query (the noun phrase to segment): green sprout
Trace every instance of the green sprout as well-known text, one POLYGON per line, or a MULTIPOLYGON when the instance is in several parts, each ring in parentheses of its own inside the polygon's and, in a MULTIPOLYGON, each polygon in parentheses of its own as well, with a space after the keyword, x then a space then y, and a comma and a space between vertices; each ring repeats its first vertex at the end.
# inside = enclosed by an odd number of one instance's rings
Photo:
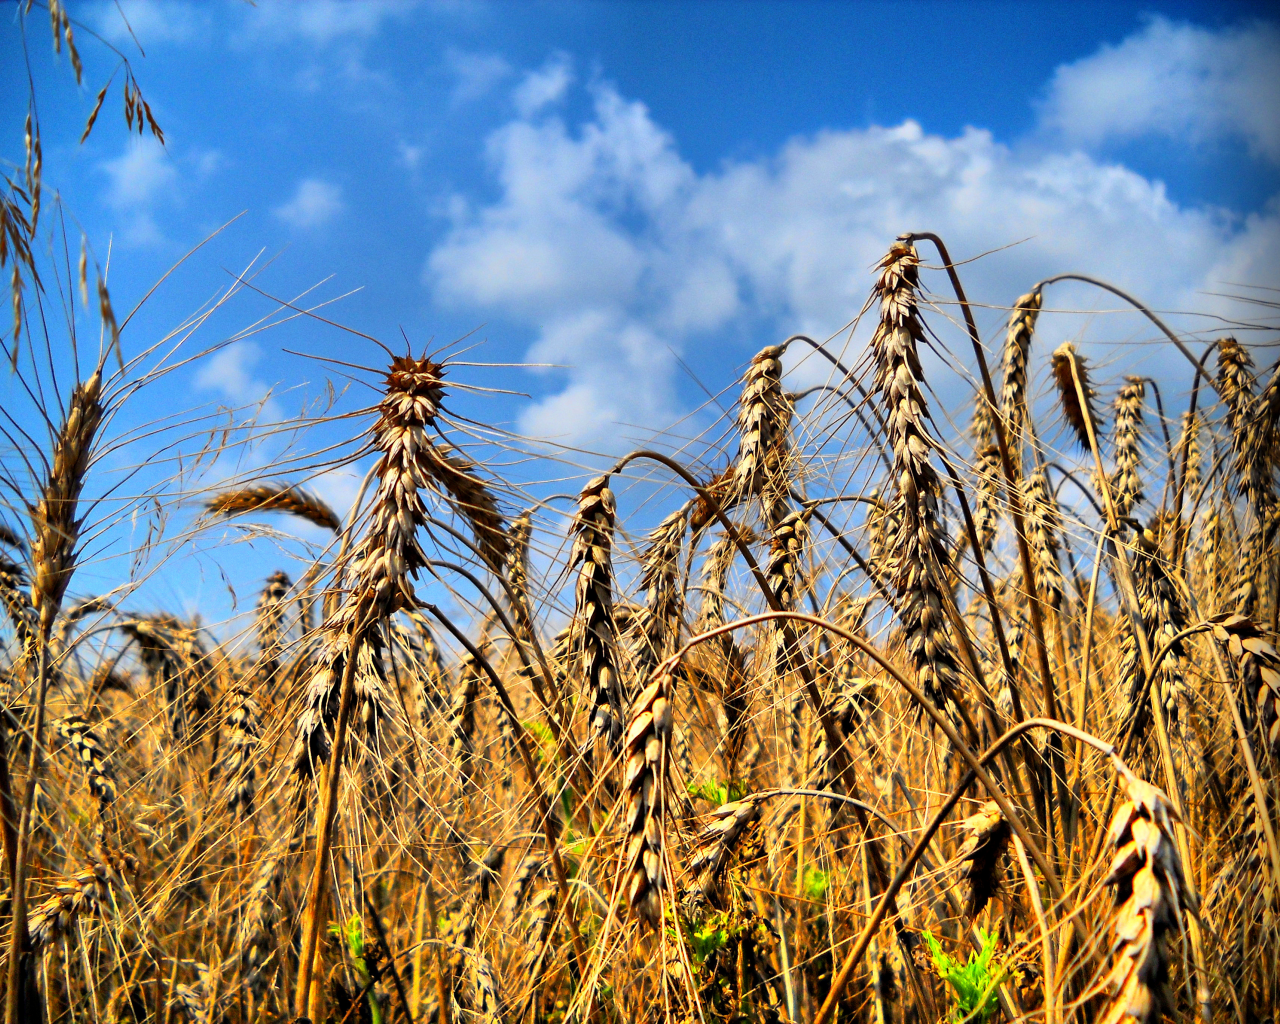
POLYGON ((997 934, 978 928, 977 933, 982 945, 980 952, 971 952, 967 963, 963 964, 942 949, 941 943, 931 932, 923 932, 930 950, 933 963, 938 975, 952 988, 954 1004, 949 1020, 955 1024, 972 1021, 984 1024, 992 1019, 997 1009, 996 989, 1009 973, 1003 963, 994 958, 998 939, 997 934))

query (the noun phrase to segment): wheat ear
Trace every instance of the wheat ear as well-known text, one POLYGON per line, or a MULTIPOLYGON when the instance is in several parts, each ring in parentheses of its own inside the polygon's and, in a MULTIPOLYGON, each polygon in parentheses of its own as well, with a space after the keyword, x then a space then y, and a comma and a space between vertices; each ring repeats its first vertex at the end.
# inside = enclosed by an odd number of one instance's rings
POLYGON ((914 246, 897 242, 881 260, 872 298, 879 299, 880 318, 870 344, 876 361, 876 387, 883 403, 896 476, 898 499, 893 509, 901 515, 894 579, 900 600, 899 612, 906 634, 906 645, 925 695, 939 707, 947 707, 959 680, 955 656, 945 625, 943 603, 945 537, 937 509, 942 489, 929 457, 932 445, 926 430, 927 407, 917 346, 924 336, 915 298, 920 262, 914 246))
POLYGON ((661 918, 661 893, 666 887, 663 861, 667 803, 668 763, 673 716, 672 700, 675 679, 671 671, 664 671, 639 695, 626 737, 627 770, 626 774, 627 808, 625 823, 628 838, 626 856, 629 903, 633 910, 655 930, 661 918))

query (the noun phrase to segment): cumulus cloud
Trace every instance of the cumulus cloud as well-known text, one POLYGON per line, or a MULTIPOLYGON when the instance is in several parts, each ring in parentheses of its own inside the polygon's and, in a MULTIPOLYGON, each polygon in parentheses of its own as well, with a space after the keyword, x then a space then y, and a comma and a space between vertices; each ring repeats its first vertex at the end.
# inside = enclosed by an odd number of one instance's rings
POLYGON ((101 162, 100 168, 109 180, 105 197, 108 204, 122 216, 123 234, 126 240, 135 245, 148 245, 160 241, 162 234, 152 214, 156 205, 173 197, 178 172, 169 152, 150 136, 131 138, 119 156, 101 162))
POLYGON ((286 223, 298 229, 318 228, 332 221, 343 209, 342 192, 341 187, 317 178, 308 178, 300 181, 292 198, 273 210, 274 216, 286 223))
POLYGON ((1069 142, 1091 145, 1146 136, 1161 136, 1198 144, 1229 138, 1243 139, 1253 152, 1280 163, 1280 28, 1264 23, 1214 30, 1153 17, 1144 30, 1113 46, 1103 46, 1097 53, 1057 69, 1040 115, 1046 127, 1059 132, 1069 142))
MULTIPOLYGON (((625 99, 608 85, 595 85, 593 111, 583 124, 571 126, 529 98, 520 117, 493 133, 486 149, 501 192, 487 207, 456 203, 454 226, 429 257, 425 274, 438 300, 458 307, 502 314, 538 332, 528 358, 573 366, 558 391, 536 402, 523 416, 522 430, 586 443, 609 444, 620 421, 659 427, 679 414, 672 349, 686 351, 709 344, 730 345, 733 363, 751 355, 732 347, 737 336, 802 331, 825 337, 853 318, 867 297, 873 264, 896 235, 907 230, 934 230, 946 239, 956 259, 1019 244, 967 265, 963 273, 971 298, 995 306, 1006 305, 1031 283, 1058 271, 1080 269, 1113 280, 1163 310, 1225 311, 1224 301, 1206 296, 1227 281, 1275 286, 1280 248, 1280 205, 1243 217, 1174 203, 1160 183, 1075 149, 1005 144, 976 128, 951 138, 927 133, 915 122, 795 137, 775 154, 699 175, 641 103, 625 99)), ((1063 306, 1103 309, 1113 303, 1064 286, 1053 298, 1063 306)), ((1045 332, 1079 330, 1080 320, 1049 317, 1045 332)), ((1137 322, 1126 320, 1118 329, 1141 335, 1137 322)), ((1001 314, 989 311, 984 327, 997 327, 1001 314)), ((1183 328, 1202 328, 1205 322, 1182 318, 1183 328)))
POLYGON ((135 41, 145 47, 153 44, 186 42, 209 25, 208 12, 190 4, 164 0, 113 0, 96 6, 92 18, 96 31, 117 46, 135 41))
POLYGON ((548 106, 557 102, 564 96, 574 79, 571 61, 567 54, 557 53, 547 60, 541 69, 527 74, 513 93, 513 100, 520 115, 527 119, 548 106))
POLYGON ((257 402, 265 396, 269 389, 267 384, 255 377, 253 370, 262 358, 261 348, 254 342, 244 341, 221 349, 200 362, 196 380, 197 387, 217 392, 227 399, 238 404, 257 402))
POLYGON ((363 0, 359 4, 343 0, 276 0, 272 3, 257 6, 246 14, 245 34, 251 37, 278 40, 300 39, 314 45, 368 38, 376 34, 387 20, 408 15, 418 4, 413 0, 363 0))
POLYGON ((456 80, 452 96, 455 103, 467 103, 484 97, 512 73, 511 65, 498 54, 469 52, 450 47, 445 54, 445 65, 456 80))

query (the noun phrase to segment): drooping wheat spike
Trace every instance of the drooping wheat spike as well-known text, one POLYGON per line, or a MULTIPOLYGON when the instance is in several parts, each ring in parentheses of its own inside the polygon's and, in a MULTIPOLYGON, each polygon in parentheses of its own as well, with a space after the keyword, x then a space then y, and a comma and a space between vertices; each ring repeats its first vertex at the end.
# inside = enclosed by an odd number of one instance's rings
POLYGON ((464 786, 469 788, 473 778, 473 767, 476 699, 479 691, 480 670, 473 655, 465 650, 459 662, 457 677, 449 710, 450 743, 451 757, 456 771, 464 786))
POLYGON ((608 475, 595 478, 581 492, 573 526, 574 538, 569 567, 578 569, 572 630, 574 651, 581 656, 585 679, 592 701, 592 727, 613 746, 621 740, 624 715, 620 682, 617 666, 617 628, 613 613, 611 550, 616 510, 608 475))
POLYGON ((510 551, 510 542, 503 517, 498 508, 495 497, 476 471, 475 465, 458 451, 442 452, 433 446, 428 451, 432 462, 431 475, 452 498, 458 510, 470 523, 481 558, 495 575, 500 575, 504 570, 510 551))
POLYGON ((1042 293, 1037 291, 1021 295, 1016 302, 1007 327, 1003 357, 1004 371, 1000 402, 1006 425, 1008 446, 1016 471, 1021 469, 1023 448, 1029 421, 1028 394, 1028 371, 1031 342, 1042 303, 1042 293))
POLYGON ((25 554, 26 546, 23 540, 13 529, 3 522, 0 522, 0 544, 25 554))
POLYGON ((226 805, 232 814, 239 812, 247 816, 253 812, 256 776, 254 758, 260 744, 261 726, 261 710, 251 691, 243 686, 236 688, 230 696, 225 723, 225 738, 223 742, 221 771, 224 781, 226 805))
POLYGON ((29 920, 30 946, 33 952, 39 952, 69 933, 79 919, 111 906, 110 889, 122 884, 121 867, 129 868, 128 862, 118 863, 113 858, 103 853, 95 858, 90 868, 55 886, 54 891, 33 910, 29 920))
POLYGON ((1190 667, 1189 653, 1184 640, 1176 638, 1189 624, 1189 617, 1181 592, 1170 575, 1168 562, 1161 548, 1160 537, 1150 529, 1145 529, 1136 536, 1132 550, 1132 569, 1145 628, 1154 648, 1168 650, 1161 664, 1152 668, 1159 673, 1160 696, 1166 719, 1172 725, 1185 727, 1189 692, 1186 685, 1186 675, 1190 667))
POLYGON ((675 679, 671 672, 663 671, 638 697, 626 736, 627 771, 626 775, 627 807, 625 825, 628 841, 626 856, 629 903, 633 910, 655 930, 661 918, 661 894, 666 885, 663 861, 666 820, 670 745, 673 717, 672 701, 675 679))
POLYGON ((501 1024, 504 1014, 504 1009, 493 966, 489 958, 481 951, 475 950, 469 958, 470 974, 470 992, 471 1012, 481 1024, 501 1024))
POLYGON ((196 630, 186 627, 173 616, 162 614, 122 623, 121 627, 137 644, 141 659, 151 681, 163 694, 171 736, 174 741, 198 743, 203 735, 212 702, 208 681, 210 663, 196 630))
POLYGON ((256 486, 225 491, 208 500, 205 507, 211 513, 228 517, 261 512, 278 512, 299 518, 316 526, 338 533, 342 530, 341 520, 329 505, 313 493, 287 484, 264 484, 256 486))
POLYGON ((31 573, 31 604, 36 612, 41 636, 48 639, 75 566, 75 549, 82 523, 78 516, 78 502, 88 469, 93 442, 104 413, 101 401, 101 372, 95 372, 89 379, 77 384, 72 394, 66 419, 61 428, 54 449, 52 467, 39 501, 30 510, 32 524, 31 573))
POLYGON ((634 657, 636 677, 643 684, 659 661, 670 653, 673 645, 679 644, 679 627, 682 615, 682 594, 679 584, 679 568, 685 530, 691 506, 686 504, 663 519, 653 532, 642 557, 639 584, 644 593, 644 604, 637 621, 638 640, 634 657))
POLYGON ((710 819, 697 837, 697 851, 690 864, 690 868, 704 897, 709 900, 713 898, 723 873, 746 830, 760 818, 761 801, 748 799, 723 804, 710 814, 710 819))
POLYGON ((281 848, 270 849, 260 863, 252 885, 246 897, 245 908, 236 931, 235 947, 237 964, 244 986, 260 1000, 268 985, 268 968, 276 950, 275 926, 278 915, 277 900, 285 864, 281 848))
POLYGON ((18 564, 0 554, 0 600, 13 628, 19 652, 30 651, 39 627, 38 616, 28 593, 29 582, 25 570, 18 564))
POLYGON ((1057 502, 1042 468, 1036 468, 1023 480, 1023 499, 1027 539, 1031 554, 1036 588, 1042 599, 1051 607, 1060 609, 1065 595, 1065 583, 1059 564, 1059 539, 1061 531, 1057 502))
POLYGON ((979 811, 965 820, 964 827, 969 834, 957 856, 962 865, 959 876, 965 884, 966 898, 966 911, 971 918, 981 911, 999 886, 1001 875, 1001 865, 1010 837, 1010 826, 994 801, 988 801, 979 811))
POLYGON ((995 415, 984 394, 979 393, 975 400, 975 409, 970 433, 975 454, 973 468, 977 483, 973 514, 975 527, 981 549, 985 552, 991 552, 997 533, 999 492, 1001 484, 1001 467, 998 447, 995 442, 995 415))
MULTIPOLYGON (((805 548, 808 533, 805 510, 797 510, 789 513, 780 520, 771 533, 769 555, 764 570, 767 583, 782 611, 794 611, 805 588, 805 548)), ((781 624, 774 624, 771 628, 775 673, 781 675, 789 668, 795 652, 785 649, 781 624)))
POLYGON ((781 482, 776 478, 783 474, 787 433, 793 413, 792 405, 782 388, 782 346, 767 346, 754 356, 744 376, 738 414, 739 448, 734 467, 734 487, 740 497, 760 496, 765 505, 764 520, 771 528, 774 524, 774 505, 786 500, 785 478, 781 482))
POLYGON ((508 553, 505 569, 506 578, 517 601, 527 610, 529 606, 528 581, 528 567, 529 551, 532 532, 532 510, 526 510, 511 522, 509 533, 510 549, 508 553))
POLYGON ((442 709, 445 694, 449 688, 448 677, 439 648, 425 616, 414 610, 407 613, 416 628, 416 635, 402 635, 403 642, 399 646, 399 652, 405 655, 412 681, 411 709, 417 718, 418 726, 423 735, 428 734, 431 722, 436 713, 442 709))
POLYGON ((1258 727, 1264 742, 1274 758, 1280 759, 1280 658, 1274 645, 1252 620, 1241 614, 1234 613, 1216 617, 1212 620, 1215 639, 1228 651, 1236 663, 1238 672, 1248 698, 1255 709, 1258 727))
POLYGON ((535 995, 539 992, 549 959, 551 939, 556 917, 558 890, 556 886, 547 886, 536 893, 530 901, 525 932, 526 953, 522 961, 520 970, 535 995))
POLYGON ((1141 377, 1126 377, 1127 382, 1117 393, 1114 404, 1113 440, 1115 469, 1110 484, 1117 514, 1122 517, 1129 517, 1135 505, 1143 500, 1143 481, 1141 475, 1142 454, 1141 449, 1144 416, 1145 382, 1141 377))
POLYGON ((71 715, 57 721, 55 727, 57 733, 70 748, 85 774, 90 792, 98 801, 103 811, 117 798, 117 788, 114 775, 107 761, 107 751, 99 736, 86 720, 80 715, 71 715))
POLYGON ((1081 446, 1089 450, 1089 430, 1091 425, 1095 434, 1100 433, 1100 423, 1093 408, 1092 401, 1096 394, 1089 382, 1087 367, 1084 359, 1076 353, 1074 346, 1069 342, 1065 342, 1053 352, 1051 367, 1058 389, 1063 419, 1081 446), (1075 382, 1072 369, 1073 363, 1081 384, 1084 400, 1082 404, 1075 382))
POLYGON ((1114 854, 1106 883, 1114 887, 1115 900, 1112 918, 1113 965, 1104 983, 1110 999, 1102 1018, 1103 1024, 1123 1024, 1127 1021, 1155 1022, 1174 1007, 1168 988, 1168 963, 1165 941, 1169 931, 1179 927, 1182 911, 1196 911, 1198 900, 1185 876, 1173 833, 1176 812, 1162 791, 1126 772, 1121 775, 1121 785, 1127 797, 1113 817, 1107 837, 1114 854))
POLYGON ((694 501, 689 517, 689 528, 695 539, 711 523, 716 520, 715 510, 718 509, 726 514, 735 506, 735 467, 731 465, 716 474, 704 485, 703 490, 694 501))
POLYGON ((513 921, 518 917, 525 904, 532 886, 536 880, 548 874, 548 860, 542 853, 530 852, 521 861, 508 889, 506 904, 507 916, 513 921))
POLYGON ((894 508, 903 518, 896 538, 897 558, 892 577, 901 602, 898 610, 906 635, 906 647, 925 695, 941 708, 949 704, 958 680, 957 666, 942 607, 946 567, 939 563, 946 555, 946 540, 938 509, 942 489, 929 457, 931 443, 926 430, 927 409, 917 345, 924 337, 916 302, 919 260, 914 246, 896 242, 880 262, 872 297, 879 299, 880 318, 870 344, 876 361, 875 386, 882 399, 895 469, 898 498, 894 508))
POLYGON ((1230 336, 1217 341, 1218 375, 1219 390, 1226 408, 1232 446, 1235 456, 1235 471, 1252 515, 1237 564, 1235 595, 1236 611, 1245 615, 1252 615, 1256 607, 1258 595, 1256 582, 1263 565, 1267 562, 1266 551, 1273 532, 1267 527, 1272 523, 1276 502, 1273 466, 1266 434, 1261 430, 1267 420, 1258 414, 1259 401, 1255 396, 1256 379, 1253 370, 1253 362, 1247 350, 1230 336))

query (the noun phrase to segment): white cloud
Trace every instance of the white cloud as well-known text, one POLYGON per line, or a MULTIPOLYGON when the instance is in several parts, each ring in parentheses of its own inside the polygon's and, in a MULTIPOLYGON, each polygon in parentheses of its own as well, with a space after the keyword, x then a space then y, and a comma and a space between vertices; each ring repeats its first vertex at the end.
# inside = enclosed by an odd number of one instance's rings
POLYGON ((105 197, 107 204, 119 214, 122 239, 135 246, 149 246, 160 242, 163 236, 154 216, 155 206, 175 198, 175 185, 180 175, 169 152, 150 136, 129 139, 120 156, 100 162, 99 168, 109 178, 105 197))
POLYGON ((466 103, 482 98, 512 73, 511 65, 501 55, 469 52, 450 47, 445 53, 445 64, 456 80, 452 96, 455 103, 466 103))
POLYGON ((253 369, 260 362, 262 354, 260 347, 253 341, 244 341, 223 348, 200 362, 196 380, 197 387, 218 392, 227 399, 238 404, 252 403, 261 400, 269 390, 269 386, 254 376, 253 369))
POLYGON ((340 186, 314 178, 300 180, 292 199, 272 210, 275 216, 293 227, 303 229, 320 227, 334 219, 343 210, 342 193, 340 186))
POLYGON ((107 200, 117 211, 149 205, 168 192, 178 175, 170 154, 156 141, 148 136, 130 140, 122 154, 117 158, 103 162, 102 167, 110 179, 107 200))
POLYGON ((514 91, 513 100, 520 115, 527 119, 546 107, 559 101, 567 91, 574 79, 571 61, 566 54, 556 53, 539 70, 528 73, 514 91))
POLYGON ((209 27, 208 12, 196 5, 163 0, 109 0, 98 5, 94 12, 93 20, 96 30, 105 38, 117 45, 133 43, 135 39, 144 47, 160 43, 178 43, 188 41, 209 27))
MULTIPOLYGON (((1280 202, 1249 217, 1174 203, 1160 183, 1078 151, 1001 144, 986 131, 971 129, 951 138, 925 133, 917 123, 797 136, 774 155, 698 175, 642 104, 625 100, 608 86, 596 86, 593 115, 572 129, 558 117, 533 118, 539 107, 493 133, 487 147, 501 195, 487 207, 453 203, 453 227, 427 261, 426 276, 438 300, 482 313, 497 311, 538 331, 528 359, 572 365, 557 392, 536 402, 519 424, 528 433, 616 446, 617 421, 661 427, 679 413, 670 346, 682 351, 744 334, 781 336, 799 330, 824 338, 857 314, 869 291, 872 266, 896 235, 912 229, 938 232, 958 260, 1028 240, 965 266, 962 272, 971 299, 994 306, 1009 303, 1031 283, 1058 271, 1083 270, 1129 288, 1158 309, 1240 313, 1204 292, 1223 290, 1224 281, 1280 285, 1280 202)), ((1050 298, 1057 308, 1113 309, 1111 299, 1064 284, 1050 298)), ((1079 317, 1044 317, 1044 343, 1082 327, 1079 317)), ((1110 337, 1144 337, 1147 330, 1133 317, 1107 317, 1110 337)), ((1212 329, 1204 320, 1173 317, 1185 329, 1212 329)), ((990 309, 982 326, 994 330, 1002 314, 990 309)), ((751 351, 732 348, 727 362, 745 361, 751 351)), ((815 362, 800 375, 825 372, 815 362)))
POLYGON ((345 0, 273 0, 273 2, 259 5, 246 13, 245 34, 249 39, 278 41, 300 39, 314 45, 368 38, 376 34, 387 20, 406 16, 418 5, 412 0, 364 0, 358 3, 345 0))
POLYGON ((1061 133, 1069 142, 1093 145, 1112 139, 1123 140, 1153 135, 1199 144, 1225 138, 1242 138, 1254 152, 1280 163, 1280 28, 1264 23, 1230 28, 1219 31, 1153 17, 1144 30, 1113 46, 1104 46, 1095 54, 1057 69, 1041 114, 1045 126, 1061 133))

